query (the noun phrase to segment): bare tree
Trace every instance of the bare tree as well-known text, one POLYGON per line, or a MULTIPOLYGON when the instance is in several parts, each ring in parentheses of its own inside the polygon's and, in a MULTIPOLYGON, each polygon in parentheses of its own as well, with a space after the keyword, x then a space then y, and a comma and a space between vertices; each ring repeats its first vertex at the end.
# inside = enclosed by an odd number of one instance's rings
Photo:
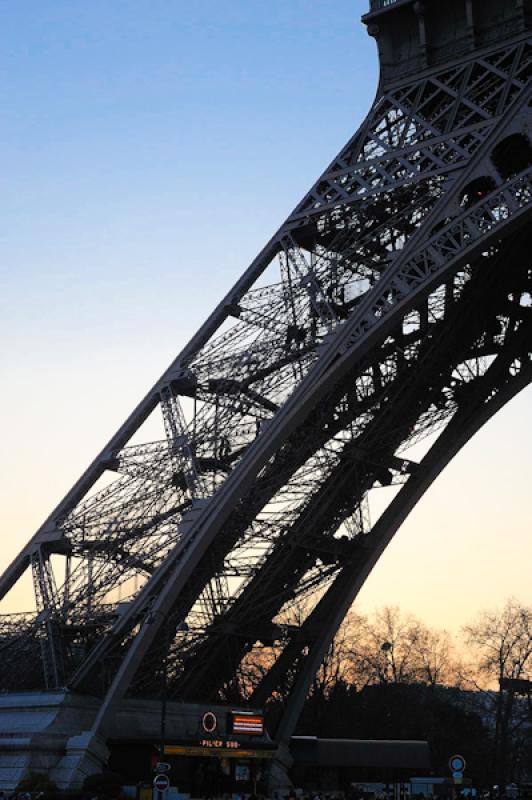
POLYGON ((502 792, 531 743, 532 733, 527 705, 516 698, 516 687, 527 684, 532 661, 532 607, 523 605, 515 600, 509 600, 502 610, 482 613, 474 623, 464 628, 467 643, 476 655, 476 667, 479 683, 493 690, 490 710, 494 718, 495 735, 494 758, 496 780, 502 792))
POLYGON ((449 634, 444 631, 430 629, 413 616, 404 614, 396 607, 385 607, 376 613, 374 619, 366 626, 366 638, 356 655, 359 661, 357 671, 358 683, 399 683, 404 684, 419 683, 432 685, 453 683, 456 673, 454 652, 449 634), (365 674, 365 681, 360 680, 365 674))
POLYGON ((448 632, 429 628, 422 626, 419 633, 416 649, 419 674, 421 681, 430 685, 455 685, 458 681, 460 670, 451 638, 448 632))
POLYGON ((351 611, 345 619, 337 633, 316 676, 313 691, 319 692, 325 697, 329 695, 341 680, 348 685, 358 686, 360 681, 359 660, 359 654, 365 645, 368 634, 368 623, 366 617, 351 611))

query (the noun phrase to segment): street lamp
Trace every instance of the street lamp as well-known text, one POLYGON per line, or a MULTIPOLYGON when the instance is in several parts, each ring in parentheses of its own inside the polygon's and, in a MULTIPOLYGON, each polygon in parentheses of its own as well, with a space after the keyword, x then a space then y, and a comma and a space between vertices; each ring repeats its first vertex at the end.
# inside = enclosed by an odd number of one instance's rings
POLYGON ((384 670, 385 678, 385 683, 389 683, 388 682, 391 664, 390 663, 390 653, 392 649, 393 645, 388 641, 382 642, 381 648, 380 648, 384 655, 385 659, 385 666, 384 670))
POLYGON ((525 678, 501 678, 500 683, 500 689, 505 690, 510 693, 524 697, 527 697, 528 701, 528 709, 530 718, 532 721, 532 680, 525 678))
MULTIPOLYGON (((168 658, 170 643, 170 629, 169 618, 170 612, 164 612, 160 610, 150 610, 145 619, 145 624, 153 624, 157 615, 160 615, 163 619, 164 650, 163 654, 162 671, 161 704, 160 735, 160 748, 161 756, 165 755, 164 754, 166 735, 167 697, 168 671, 168 658)), ((176 626, 174 630, 174 635, 179 632, 187 633, 189 629, 188 624, 184 621, 180 621, 176 626)))
POLYGON ((525 677, 512 677, 521 673, 522 664, 516 659, 511 677, 501 677, 499 682, 501 695, 500 708, 497 715, 496 735, 498 764, 497 773, 499 792, 504 794, 506 790, 508 761, 511 754, 511 735, 510 728, 514 707, 514 701, 516 696, 528 697, 528 711, 532 712, 531 692, 532 682, 525 677))

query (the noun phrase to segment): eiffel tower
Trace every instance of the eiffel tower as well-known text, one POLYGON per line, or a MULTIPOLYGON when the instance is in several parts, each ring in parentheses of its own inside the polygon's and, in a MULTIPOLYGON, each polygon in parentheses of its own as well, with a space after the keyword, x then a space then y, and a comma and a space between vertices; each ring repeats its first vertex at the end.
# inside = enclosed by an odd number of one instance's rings
POLYGON ((115 710, 126 700, 158 698, 163 667, 167 678, 168 701, 262 709, 282 690, 287 702, 271 740, 285 753, 310 685, 338 628, 376 562, 413 507, 453 457, 488 420, 532 380, 532 245, 531 46, 532 0, 373 0, 363 21, 379 47, 381 76, 377 97, 363 124, 1 577, 0 600, 28 570, 34 579, 35 611, 0 618, 1 685, 6 702, 24 692, 92 698, 96 707, 89 726, 79 721, 77 761, 69 779, 73 786, 93 741, 105 742, 115 710), (387 506, 372 515, 372 498, 379 487, 389 487, 387 506))

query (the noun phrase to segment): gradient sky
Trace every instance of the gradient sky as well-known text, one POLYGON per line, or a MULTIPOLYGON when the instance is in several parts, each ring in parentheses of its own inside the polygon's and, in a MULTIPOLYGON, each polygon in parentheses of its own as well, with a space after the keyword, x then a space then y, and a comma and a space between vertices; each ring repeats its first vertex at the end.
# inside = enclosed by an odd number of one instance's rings
MULTIPOLYGON (((367 0, 107 0, 0 0, 1 58, 1 191, 0 394, 0 570, 4 568, 219 300, 360 123, 373 100, 377 79, 376 52, 359 21, 367 0)), ((357 606, 362 611, 394 603, 432 624, 456 630, 483 608, 500 606, 509 595, 531 603, 531 494, 532 440, 529 390, 516 399, 459 455, 407 521, 368 581, 357 606)), ((25 608, 27 586, 14 589, 3 609, 25 608)))

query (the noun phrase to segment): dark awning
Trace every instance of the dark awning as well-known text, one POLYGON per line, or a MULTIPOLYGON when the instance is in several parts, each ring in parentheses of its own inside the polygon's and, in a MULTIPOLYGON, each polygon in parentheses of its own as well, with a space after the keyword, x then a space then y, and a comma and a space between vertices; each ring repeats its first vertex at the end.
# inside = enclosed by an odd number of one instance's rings
POLYGON ((337 767, 348 766, 420 769, 430 769, 430 752, 428 743, 424 741, 372 740, 320 739, 316 737, 292 737, 290 749, 296 763, 301 764, 337 767))

